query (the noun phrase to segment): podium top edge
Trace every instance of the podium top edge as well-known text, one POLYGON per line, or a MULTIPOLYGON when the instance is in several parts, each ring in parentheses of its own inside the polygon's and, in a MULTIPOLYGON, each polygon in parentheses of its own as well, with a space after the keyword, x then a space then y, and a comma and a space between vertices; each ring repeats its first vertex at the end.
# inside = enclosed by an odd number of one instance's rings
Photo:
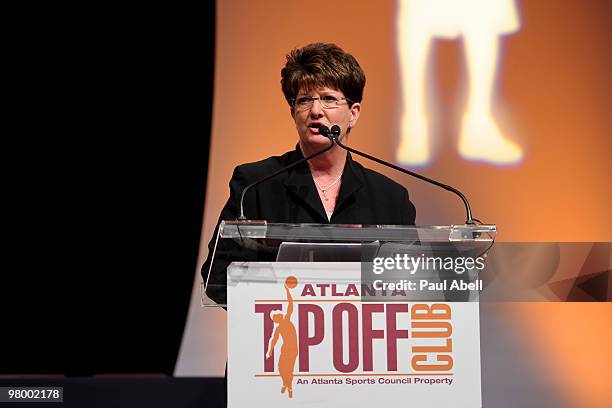
POLYGON ((416 226, 412 225, 376 225, 354 224, 320 224, 306 223, 302 224, 280 223, 270 223, 264 220, 228 220, 221 222, 219 230, 220 238, 250 238, 273 239, 290 239, 294 238, 305 239, 356 240, 403 240, 440 241, 494 241, 497 230, 495 224, 463 224, 443 226, 439 225, 416 226))
POLYGON ((496 224, 462 224, 440 225, 404 225, 382 224, 335 224, 327 223, 323 224, 313 223, 272 223, 265 220, 223 220, 220 225, 235 226, 250 226, 285 227, 289 228, 302 227, 337 228, 357 228, 361 229, 370 228, 382 229, 389 228, 398 229, 396 228, 413 229, 439 229, 462 228, 476 230, 496 231, 496 224))

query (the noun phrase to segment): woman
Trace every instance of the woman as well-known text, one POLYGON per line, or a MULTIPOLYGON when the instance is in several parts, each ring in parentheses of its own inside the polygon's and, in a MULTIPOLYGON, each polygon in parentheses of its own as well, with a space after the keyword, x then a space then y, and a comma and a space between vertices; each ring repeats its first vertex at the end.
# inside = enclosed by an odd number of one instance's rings
MULTIPOLYGON (((244 200, 244 214, 249 219, 265 220, 269 222, 410 225, 414 224, 416 212, 405 188, 386 177, 355 162, 348 153, 335 145, 330 151, 258 185, 247 193, 244 200)), ((293 50, 287 57, 287 62, 281 73, 281 83, 299 138, 295 150, 257 162, 237 166, 230 182, 230 196, 218 220, 235 220, 239 214, 240 195, 246 186, 328 146, 331 142, 319 132, 320 126, 340 125, 341 131, 340 139, 346 144, 350 133, 360 117, 365 75, 355 58, 335 45, 317 43, 293 50)), ((207 295, 218 303, 226 303, 226 267, 232 261, 261 259, 257 254, 249 254, 237 246, 222 240, 216 251, 215 260, 208 282, 207 295)), ((201 269, 205 282, 209 271, 217 231, 209 245, 209 257, 201 269)))

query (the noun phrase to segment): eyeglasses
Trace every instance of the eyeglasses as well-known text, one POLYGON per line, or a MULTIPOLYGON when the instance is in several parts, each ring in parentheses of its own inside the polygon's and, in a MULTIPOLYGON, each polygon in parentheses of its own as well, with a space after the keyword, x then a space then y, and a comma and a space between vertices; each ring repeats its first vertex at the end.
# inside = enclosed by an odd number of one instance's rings
POLYGON ((323 109, 333 109, 337 108, 341 106, 341 102, 345 100, 352 105, 353 102, 349 99, 345 97, 336 97, 332 95, 325 95, 327 96, 319 97, 303 96, 296 99, 291 99, 290 101, 292 105, 296 110, 301 111, 307 110, 311 109, 313 105, 315 100, 319 100, 320 104, 323 109))

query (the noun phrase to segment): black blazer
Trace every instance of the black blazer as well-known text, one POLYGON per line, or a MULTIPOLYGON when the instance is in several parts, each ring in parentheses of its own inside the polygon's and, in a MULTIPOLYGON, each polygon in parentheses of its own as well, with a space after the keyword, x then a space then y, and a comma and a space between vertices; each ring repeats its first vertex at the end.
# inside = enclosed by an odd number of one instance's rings
MULTIPOLYGON (((356 163, 348 153, 333 216, 328 220, 307 163, 305 163, 262 183, 247 192, 244 201, 244 215, 249 219, 280 223, 315 223, 391 225, 415 225, 416 211, 405 188, 383 175, 356 163)), ((229 184, 230 196, 222 211, 214 234, 209 244, 208 258, 200 271, 206 282, 220 220, 235 220, 240 213, 239 204, 240 196, 244 187, 304 157, 298 144, 295 151, 288 152, 281 156, 274 156, 258 162, 245 164, 236 167, 229 184)), ((225 285, 226 279, 226 268, 232 261, 255 260, 266 260, 254 253, 247 253, 236 245, 227 244, 218 246, 213 269, 211 273, 207 295, 218 303, 226 303, 225 285)))

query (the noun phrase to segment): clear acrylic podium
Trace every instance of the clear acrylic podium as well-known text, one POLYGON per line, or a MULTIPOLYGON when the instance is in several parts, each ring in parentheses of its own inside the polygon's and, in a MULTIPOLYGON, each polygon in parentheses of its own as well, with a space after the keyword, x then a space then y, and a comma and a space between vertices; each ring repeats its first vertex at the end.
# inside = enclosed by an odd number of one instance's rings
POLYGON ((403 402, 422 407, 481 407, 480 341, 478 269, 472 265, 466 268, 465 259, 483 257, 495 242, 495 225, 415 226, 311 224, 278 224, 253 221, 220 223, 202 295, 203 306, 227 307, 228 361, 228 407, 345 407, 368 406, 372 402, 393 406, 403 402), (416 267, 406 270, 379 272, 375 267, 394 260, 400 265, 402 260, 442 259, 452 264, 454 269, 416 267), (396 286, 381 290, 376 287, 394 279, 406 285, 404 291, 396 286), (447 285, 451 281, 464 286, 475 285, 471 290, 452 291, 447 285), (427 283, 417 291, 407 290, 423 281, 427 283), (428 284, 437 289, 431 293, 428 284))

